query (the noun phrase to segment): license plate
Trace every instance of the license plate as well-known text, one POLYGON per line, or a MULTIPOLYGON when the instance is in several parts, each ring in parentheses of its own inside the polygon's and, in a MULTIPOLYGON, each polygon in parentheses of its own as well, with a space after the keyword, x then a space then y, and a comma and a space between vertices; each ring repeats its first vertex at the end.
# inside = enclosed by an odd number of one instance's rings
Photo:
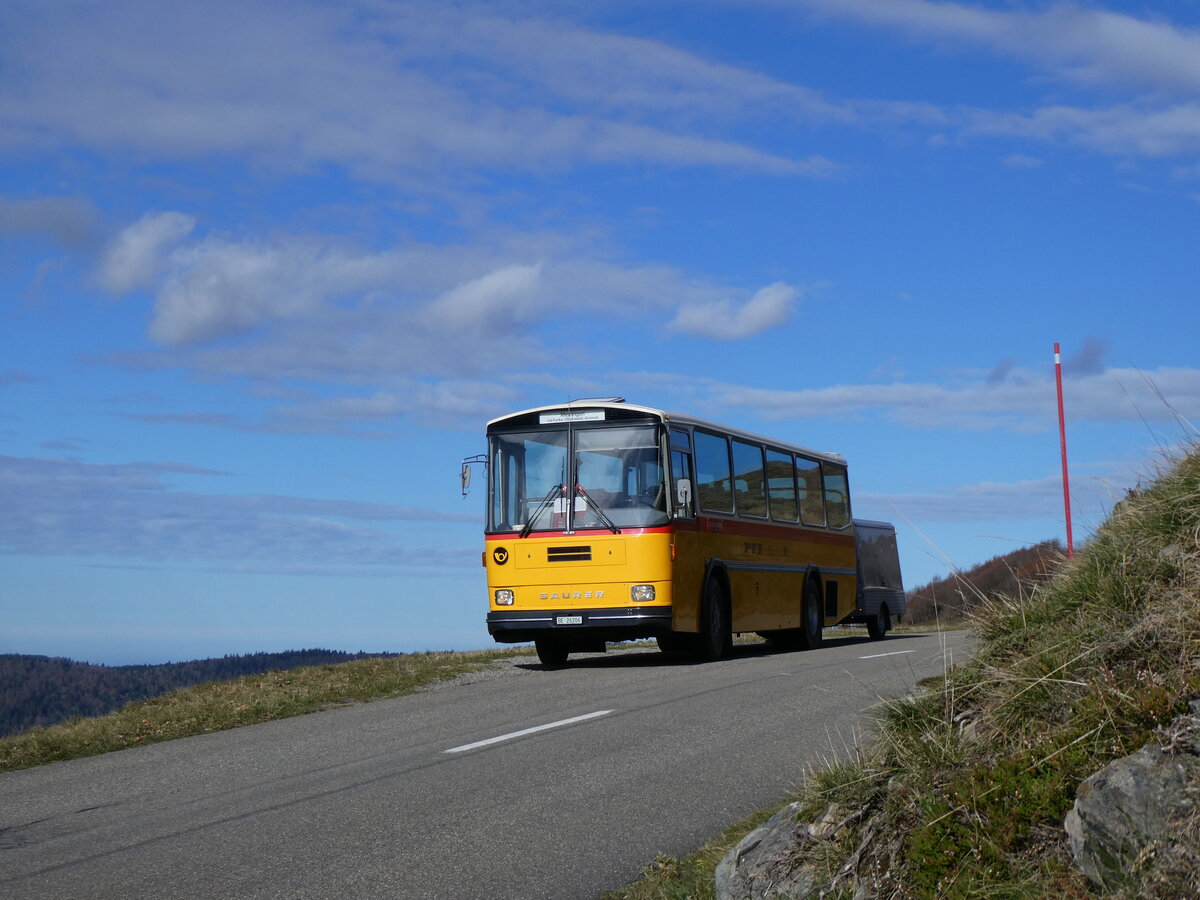
POLYGON ((581 625, 583 622, 583 618, 580 614, 575 616, 560 616, 556 617, 556 625, 581 625))

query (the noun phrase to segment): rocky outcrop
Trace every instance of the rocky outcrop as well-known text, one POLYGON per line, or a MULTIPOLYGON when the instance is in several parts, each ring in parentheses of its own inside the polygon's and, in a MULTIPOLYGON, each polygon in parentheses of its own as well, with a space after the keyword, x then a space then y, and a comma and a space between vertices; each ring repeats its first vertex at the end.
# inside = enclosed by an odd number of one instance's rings
POLYGON ((1078 789, 1076 802, 1064 821, 1073 859, 1080 870, 1096 885, 1108 889, 1137 888, 1142 895, 1159 896, 1156 884, 1168 891, 1177 879, 1190 879, 1200 868, 1200 707, 1200 701, 1192 701, 1190 713, 1180 717, 1160 732, 1163 742, 1148 745, 1131 755, 1114 761, 1085 780, 1078 789))
MULTIPOLYGON (((1200 897, 1200 724, 1200 702, 1192 701, 1191 711, 1158 731, 1160 740, 1111 763, 1085 780, 1078 788, 1076 802, 1064 821, 1072 858, 1079 869, 1100 889, 1149 898, 1200 897)), ((722 860, 715 873, 717 900, 764 900, 768 898, 817 898, 849 885, 857 899, 881 895, 892 887, 887 869, 901 851, 902 835, 881 840, 873 817, 858 825, 868 812, 831 805, 813 822, 800 821, 801 804, 791 803, 740 841, 722 860), (843 846, 821 853, 818 844, 841 839, 843 846), (853 842, 843 839, 849 828, 859 829, 853 842)))
POLYGON ((865 810, 849 811, 835 804, 831 805, 812 823, 799 821, 800 803, 791 803, 745 837, 728 852, 716 869, 715 875, 717 900, 763 900, 767 898, 801 898, 817 896, 850 871, 845 867, 833 878, 801 860, 815 843, 834 840, 863 816, 865 810))

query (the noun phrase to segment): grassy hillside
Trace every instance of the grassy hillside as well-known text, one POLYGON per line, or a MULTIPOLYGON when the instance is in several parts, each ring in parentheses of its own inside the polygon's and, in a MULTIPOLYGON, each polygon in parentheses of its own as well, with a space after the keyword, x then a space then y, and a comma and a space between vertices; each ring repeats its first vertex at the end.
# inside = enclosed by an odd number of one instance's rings
POLYGON ((101 716, 133 702, 204 683, 308 666, 327 665, 370 658, 368 654, 312 649, 284 652, 246 654, 155 665, 104 666, 45 656, 0 654, 0 737, 18 733, 34 727, 48 727, 75 717, 101 716))
POLYGON ((405 695, 429 684, 482 668, 499 657, 532 653, 525 649, 463 652, 422 653, 388 657, 370 657, 341 663, 272 671, 231 680, 213 681, 132 703, 104 716, 77 719, 47 728, 35 728, 0 740, 0 772, 80 757, 313 712, 338 704, 405 695))
MULTIPOLYGON (((831 839, 812 843, 788 862, 817 872, 829 897, 852 897, 857 877, 867 897, 1053 898, 1097 896, 1090 885, 1071 865, 1063 823, 1081 781, 1110 762, 1155 740, 1156 730, 1187 710, 1187 701, 1200 696, 1200 450, 1166 466, 1151 486, 1119 503, 1095 537, 1051 578, 1025 587, 1006 600, 976 606, 972 619, 981 641, 977 654, 916 696, 880 706, 878 734, 851 759, 809 774, 799 794, 802 820, 849 820, 831 839)), ((1122 896, 1169 898, 1200 896, 1200 806, 1181 826, 1174 845, 1159 847, 1138 863, 1122 896)), ((643 881, 611 896, 625 898, 711 897, 714 862, 763 816, 757 816, 689 860, 657 860, 643 881)))

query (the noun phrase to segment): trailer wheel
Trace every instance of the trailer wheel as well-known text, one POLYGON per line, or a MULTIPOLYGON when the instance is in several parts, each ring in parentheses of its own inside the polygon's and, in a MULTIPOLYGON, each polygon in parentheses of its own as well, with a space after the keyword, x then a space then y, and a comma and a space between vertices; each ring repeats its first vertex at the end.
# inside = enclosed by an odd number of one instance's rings
POLYGON ((802 649, 810 650, 819 648, 822 642, 824 621, 820 588, 816 578, 810 575, 805 581, 802 605, 802 624, 800 645, 802 649))
POLYGON ((890 629, 890 615, 886 604, 881 603, 875 616, 870 619, 867 624, 869 636, 873 640, 882 640, 890 629))
POLYGON ((732 638, 731 625, 727 609, 725 593, 718 579, 711 576, 705 584, 700 633, 698 637, 698 655, 704 661, 714 661, 726 655, 732 648, 732 638))
POLYGON ((551 639, 539 639, 534 642, 539 661, 544 665, 551 666, 561 666, 568 660, 569 651, 565 643, 551 639))

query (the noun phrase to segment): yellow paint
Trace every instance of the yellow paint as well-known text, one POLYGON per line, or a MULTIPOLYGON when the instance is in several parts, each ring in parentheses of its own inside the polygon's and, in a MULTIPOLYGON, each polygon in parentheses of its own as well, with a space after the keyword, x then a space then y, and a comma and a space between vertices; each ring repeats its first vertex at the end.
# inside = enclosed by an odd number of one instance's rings
MULTIPOLYGON (((830 569, 856 569, 851 529, 835 533, 849 539, 843 544, 826 542, 831 532, 776 527, 770 537, 747 536, 723 531, 690 531, 625 534, 590 533, 489 540, 485 554, 492 611, 673 607, 673 629, 682 632, 699 631, 700 601, 707 564, 712 559, 763 567, 789 567, 785 572, 765 569, 728 570, 734 631, 747 632, 799 628, 805 569, 812 565, 824 571, 822 581, 838 583, 837 615, 824 617, 826 625, 833 625, 854 610, 856 581, 854 574, 832 575, 830 569), (633 584, 654 584, 657 598, 652 603, 634 603, 629 596, 633 584), (513 589, 516 601, 510 606, 496 606, 493 592, 499 588, 513 589)), ((730 532, 738 527, 731 519, 723 524, 730 532)))

